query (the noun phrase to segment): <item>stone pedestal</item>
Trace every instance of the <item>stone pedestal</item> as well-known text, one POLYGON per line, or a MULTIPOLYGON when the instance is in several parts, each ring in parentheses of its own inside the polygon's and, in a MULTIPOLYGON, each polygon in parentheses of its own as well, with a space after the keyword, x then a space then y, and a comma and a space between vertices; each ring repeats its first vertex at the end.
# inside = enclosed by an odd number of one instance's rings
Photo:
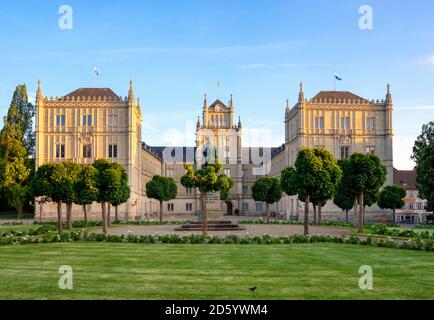
MULTIPOLYGON (((223 208, 223 204, 221 200, 220 199, 220 195, 219 191, 214 193, 208 193, 206 197, 207 213, 208 220, 216 221, 218 220, 222 220, 224 219, 223 208)), ((201 218, 201 213, 200 215, 200 220, 201 218)))

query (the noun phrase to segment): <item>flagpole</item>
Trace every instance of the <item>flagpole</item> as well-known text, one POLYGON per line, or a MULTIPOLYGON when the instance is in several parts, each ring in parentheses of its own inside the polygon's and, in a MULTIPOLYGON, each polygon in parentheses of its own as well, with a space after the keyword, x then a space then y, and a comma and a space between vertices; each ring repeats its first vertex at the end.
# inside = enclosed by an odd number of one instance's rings
POLYGON ((336 92, 336 71, 335 71, 333 76, 334 80, 334 92, 336 92))

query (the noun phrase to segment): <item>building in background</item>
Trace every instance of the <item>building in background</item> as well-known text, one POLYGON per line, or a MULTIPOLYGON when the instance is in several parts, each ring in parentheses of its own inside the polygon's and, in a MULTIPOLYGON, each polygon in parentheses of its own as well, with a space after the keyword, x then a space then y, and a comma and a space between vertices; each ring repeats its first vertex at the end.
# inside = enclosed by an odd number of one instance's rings
MULTIPOLYGON (((373 152, 379 156, 388 169, 387 185, 393 183, 392 122, 392 98, 389 85, 385 100, 369 101, 349 92, 333 91, 322 91, 310 100, 304 98, 304 86, 300 85, 298 101, 291 109, 288 101, 285 112, 285 143, 277 148, 243 147, 243 130, 240 116, 236 124, 234 101, 232 95, 227 105, 218 99, 209 105, 205 95, 201 118, 197 119, 195 147, 160 147, 150 146, 143 142, 141 135, 142 119, 140 101, 136 100, 132 82, 127 97, 121 98, 108 88, 80 88, 62 97, 51 98, 43 97, 39 82, 36 99, 36 167, 48 162, 71 161, 81 164, 91 163, 98 158, 104 158, 121 163, 128 173, 132 196, 127 203, 119 208, 120 217, 131 219, 141 219, 157 212, 159 207, 157 201, 146 198, 146 184, 154 174, 173 177, 178 186, 178 195, 176 199, 165 204, 164 210, 166 214, 199 214, 199 192, 182 187, 180 180, 185 172, 185 164, 191 164, 198 168, 210 158, 217 157, 223 164, 225 173, 235 182, 227 200, 221 204, 224 214, 261 215, 265 212, 265 204, 252 200, 252 187, 255 181, 264 176, 279 177, 283 169, 294 164, 299 147, 323 147, 332 152, 336 159, 346 158, 353 152, 373 152)), ((278 214, 287 218, 298 217, 302 206, 296 197, 284 197, 272 209, 278 214)), ((43 219, 54 219, 56 215, 56 206, 52 204, 43 205, 43 219)), ((341 211, 330 202, 323 210, 324 215, 339 215, 341 211)), ((81 206, 73 206, 74 219, 81 219, 83 214, 81 206)), ((92 204, 88 211, 99 217, 98 204, 92 204)))
POLYGON ((406 190, 405 204, 403 208, 396 211, 397 215, 397 221, 401 223, 416 224, 426 223, 427 219, 427 215, 429 214, 426 210, 427 205, 427 201, 420 198, 416 186, 416 170, 400 170, 394 169, 394 184, 400 186, 406 190))
MULTIPOLYGON (((380 157, 388 172, 386 184, 393 184, 393 139, 392 116, 393 108, 391 91, 388 84, 385 100, 368 100, 349 92, 339 91, 321 91, 310 100, 305 98, 303 84, 300 85, 297 103, 291 108, 287 100, 285 114, 285 144, 273 156, 271 163, 272 176, 278 177, 285 167, 294 165, 297 155, 297 150, 301 147, 322 147, 330 151, 336 159, 347 159, 353 152, 366 153, 374 153, 380 157)), ((284 213, 289 217, 299 216, 302 206, 297 197, 284 197, 276 206, 277 211, 284 213)), ((323 215, 340 213, 341 210, 330 201, 323 210, 323 215)), ((378 212, 378 208, 374 206, 371 211, 378 212)))

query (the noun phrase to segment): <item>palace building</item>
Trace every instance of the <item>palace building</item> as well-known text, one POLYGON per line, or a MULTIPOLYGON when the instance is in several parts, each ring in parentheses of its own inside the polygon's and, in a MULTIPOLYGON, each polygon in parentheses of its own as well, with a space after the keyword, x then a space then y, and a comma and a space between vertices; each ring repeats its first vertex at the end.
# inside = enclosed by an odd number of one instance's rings
MULTIPOLYGON (((243 134, 241 118, 235 116, 234 101, 232 95, 227 104, 218 99, 209 105, 206 96, 203 103, 202 118, 197 120, 195 147, 180 147, 148 146, 142 139, 142 118, 140 100, 136 100, 132 82, 127 97, 120 97, 108 88, 81 88, 61 97, 44 97, 39 81, 36 98, 36 166, 51 162, 72 161, 81 164, 91 163, 98 158, 105 158, 122 164, 128 173, 131 190, 131 196, 128 202, 119 208, 120 217, 127 219, 143 219, 159 211, 158 201, 146 198, 146 184, 155 174, 173 177, 178 185, 178 198, 164 205, 165 214, 198 214, 200 209, 198 191, 184 188, 179 182, 185 171, 185 164, 192 164, 197 168, 211 157, 216 157, 224 164, 224 173, 234 181, 229 197, 222 205, 224 214, 259 215, 265 213, 265 205, 252 200, 251 191, 253 183, 263 175, 278 177, 284 168, 294 164, 298 148, 321 146, 331 151, 337 159, 348 157, 353 152, 373 152, 381 157, 388 170, 388 184, 393 183, 392 126, 392 98, 389 85, 385 100, 370 101, 348 92, 322 91, 310 100, 304 98, 304 90, 301 84, 297 103, 291 109, 287 101, 285 113, 285 142, 278 148, 253 148, 243 146, 243 134)), ((286 217, 298 216, 301 205, 296 197, 284 197, 272 210, 286 217)), ((36 206, 36 218, 40 217, 45 220, 56 219, 56 205, 49 203, 36 206)), ((99 217, 99 206, 95 203, 88 207, 91 216, 99 217)), ((73 206, 74 219, 81 219, 83 215, 81 206, 73 206)), ((335 213, 341 211, 331 204, 326 206, 324 212, 335 213)))

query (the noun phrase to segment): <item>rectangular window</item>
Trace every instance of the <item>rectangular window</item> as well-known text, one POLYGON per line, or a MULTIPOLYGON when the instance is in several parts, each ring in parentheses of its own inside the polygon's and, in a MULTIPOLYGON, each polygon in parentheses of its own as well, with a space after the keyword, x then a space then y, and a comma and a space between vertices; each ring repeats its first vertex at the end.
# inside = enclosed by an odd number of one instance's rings
POLYGON ((83 158, 91 158, 92 156, 92 150, 91 145, 84 145, 83 148, 83 158))
POLYGON ((92 115, 83 115, 82 118, 82 126, 92 126, 92 115))
POLYGON ((256 203, 256 212, 262 212, 263 210, 263 204, 261 203, 256 203))
POLYGON ((315 117, 315 129, 324 129, 324 117, 320 116, 322 117, 315 117))
POLYGON ((167 169, 167 175, 168 177, 172 177, 173 179, 174 175, 174 170, 172 169, 167 169))
POLYGON ((247 203, 242 203, 242 209, 245 213, 246 212, 249 210, 249 204, 247 203))
POLYGON ((65 157, 65 145, 63 144, 56 144, 56 158, 59 159, 64 159, 65 157))
POLYGON ((341 159, 348 159, 349 157, 350 147, 348 146, 343 146, 345 147, 341 147, 341 159))
POLYGON ((242 190, 243 194, 247 194, 248 192, 248 186, 247 185, 243 185, 242 188, 242 190))
POLYGON ((192 195, 193 191, 193 189, 191 188, 185 188, 187 196, 188 195, 192 195))
POLYGON ((242 176, 243 178, 247 178, 248 176, 248 169, 242 169, 242 176))
POLYGON ((367 146, 366 149, 366 154, 375 154, 375 146, 367 146))
POLYGON ((376 117, 369 117, 368 119, 367 117, 367 122, 366 126, 367 130, 374 130, 376 129, 375 118, 376 117))
POLYGON ((169 212, 173 212, 174 210, 174 204, 173 203, 169 203, 168 205, 167 203, 167 211, 169 212))
POLYGON ((118 116, 115 114, 110 114, 108 120, 109 118, 109 126, 117 126, 118 124, 118 116))
POLYGON ((192 210, 192 203, 186 203, 186 210, 187 212, 191 212, 192 210))
POLYGON ((342 117, 341 120, 341 129, 350 129, 350 117, 342 117))
POLYGON ((57 115, 56 118, 56 126, 65 126, 65 115, 57 115))
POLYGON ((109 154, 109 158, 117 158, 118 156, 118 151, 117 144, 111 144, 111 146, 110 144, 108 148, 109 154))
POLYGON ((231 169, 230 168, 226 168, 225 170, 224 168, 224 173, 227 177, 231 177, 231 169))

